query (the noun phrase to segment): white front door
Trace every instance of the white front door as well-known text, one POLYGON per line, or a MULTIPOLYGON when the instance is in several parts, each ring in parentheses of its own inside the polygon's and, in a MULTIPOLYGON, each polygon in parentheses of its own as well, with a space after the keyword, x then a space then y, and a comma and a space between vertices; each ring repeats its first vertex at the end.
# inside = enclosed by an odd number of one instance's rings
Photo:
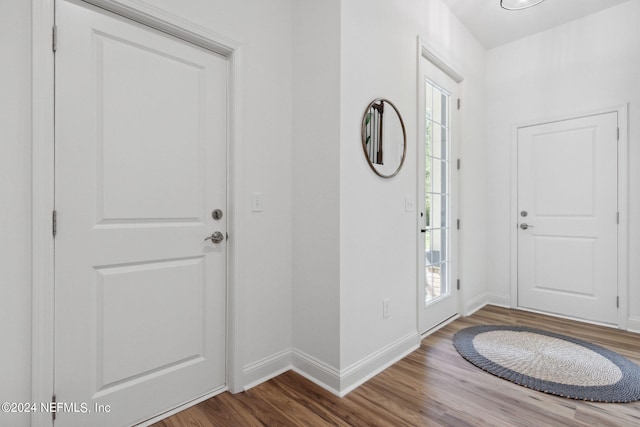
POLYGON ((598 322, 613 324, 618 323, 617 288, 617 112, 609 113, 520 128, 518 135, 518 306, 598 322))
POLYGON ((57 0, 58 49, 55 56, 56 113, 55 194, 58 224, 55 242, 55 391, 58 403, 73 404, 57 412, 56 426, 119 426, 137 423, 194 399, 225 388, 226 328, 226 241, 204 240, 216 230, 226 235, 226 157, 227 59, 214 53, 76 0, 57 0), (213 219, 212 210, 220 208, 223 218, 213 219))
POLYGON ((420 235, 418 247, 419 326, 422 333, 432 329, 448 319, 458 314, 458 295, 456 283, 456 218, 457 182, 455 174, 455 141, 457 137, 457 120, 455 104, 457 99, 458 84, 426 59, 421 56, 419 102, 421 137, 418 150, 419 163, 418 188, 418 202, 420 218, 420 235))

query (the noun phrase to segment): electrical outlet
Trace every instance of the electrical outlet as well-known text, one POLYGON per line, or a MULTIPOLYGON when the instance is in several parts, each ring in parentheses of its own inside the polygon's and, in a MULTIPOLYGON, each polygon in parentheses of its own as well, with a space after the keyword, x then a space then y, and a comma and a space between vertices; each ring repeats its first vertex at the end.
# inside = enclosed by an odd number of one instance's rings
POLYGON ((251 206, 251 210, 254 212, 262 212, 263 210, 263 197, 262 193, 254 192, 253 194, 252 192, 251 206))
POLYGON ((383 302, 383 318, 387 318, 390 317, 390 299, 384 299, 383 302))

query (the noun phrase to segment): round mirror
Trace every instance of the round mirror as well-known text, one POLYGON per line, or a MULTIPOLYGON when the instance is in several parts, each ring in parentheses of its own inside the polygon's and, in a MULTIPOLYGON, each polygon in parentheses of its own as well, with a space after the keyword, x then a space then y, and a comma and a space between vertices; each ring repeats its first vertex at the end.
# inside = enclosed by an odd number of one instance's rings
POLYGON ((404 162, 406 154, 406 133, 404 123, 399 111, 393 103, 386 99, 378 98, 369 104, 364 113, 361 130, 362 144, 365 156, 369 165, 376 174, 384 178, 391 178, 399 172, 404 162))

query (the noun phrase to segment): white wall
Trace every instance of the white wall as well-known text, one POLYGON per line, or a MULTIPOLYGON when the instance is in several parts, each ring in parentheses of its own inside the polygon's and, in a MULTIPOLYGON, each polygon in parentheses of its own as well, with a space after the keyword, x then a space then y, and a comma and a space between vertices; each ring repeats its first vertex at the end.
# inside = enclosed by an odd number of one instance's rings
POLYGON ((486 127, 487 158, 489 211, 487 227, 492 240, 491 249, 487 253, 488 262, 489 292, 497 296, 508 297, 510 290, 509 276, 510 150, 515 141, 511 139, 511 129, 519 123, 580 114, 629 103, 629 214, 630 232, 629 236, 630 282, 629 304, 631 320, 630 326, 640 331, 640 264, 634 261, 640 258, 640 152, 638 144, 640 136, 640 9, 640 0, 632 0, 624 4, 492 50, 487 53, 487 90, 486 127))
MULTIPOLYGON (((340 160, 340 0, 294 0, 294 86, 293 202, 293 318, 294 366, 302 372, 321 378, 322 372, 312 372, 313 361, 319 360, 333 375, 339 368, 339 345, 340 303, 339 299, 340 241, 339 202, 340 160)), ((322 377, 323 383, 335 389, 339 385, 334 381, 335 375, 322 377)))
MULTIPOLYGON (((2 328, 2 343, 0 347, 0 402, 29 402, 31 398, 31 173, 31 110, 30 106, 31 88, 31 6, 29 1, 2 1, 0 5, 0 53, 2 60, 0 87, 0 143, 2 147, 0 158, 1 177, 0 182, 1 211, 0 216, 0 235, 3 241, 0 251, 0 324, 2 328)), ((5 414, 0 411, 0 425, 23 426, 29 425, 29 414, 5 414)))
POLYGON ((483 145, 484 125, 481 119, 484 100, 484 49, 439 0, 350 0, 342 2, 340 193, 341 252, 340 265, 341 370, 346 374, 366 363, 376 366, 376 362, 370 359, 380 352, 417 342, 417 266, 416 237, 418 229, 417 212, 405 212, 405 196, 416 196, 417 176, 417 38, 418 34, 442 54, 466 79, 462 89, 463 97, 469 99, 462 114, 462 140, 461 154, 466 170, 462 177, 461 216, 470 226, 461 239, 462 253, 466 259, 460 273, 467 285, 467 299, 484 293, 485 277, 483 262, 469 255, 484 251, 483 227, 473 228, 483 220, 483 200, 477 194, 484 193, 483 163, 477 155, 483 145), (364 108, 376 97, 387 97, 399 108, 405 122, 408 142, 408 155, 405 165, 398 175, 391 179, 381 179, 371 171, 363 155, 360 140, 360 125, 364 108), (382 319, 382 299, 390 299, 390 318, 382 319))
POLYGON ((417 310, 417 212, 405 212, 404 196, 417 196, 417 36, 421 37, 443 54, 466 78, 461 92, 470 99, 462 114, 463 145, 461 149, 466 168, 462 173, 462 216, 472 206, 478 210, 469 216, 469 230, 461 239, 462 256, 473 255, 461 267, 460 278, 468 278, 466 294, 470 300, 484 298, 485 278, 484 260, 477 253, 483 253, 484 235, 482 224, 484 211, 480 194, 484 191, 482 151, 484 128, 482 109, 484 102, 484 50, 439 0, 357 0, 322 2, 315 0, 295 0, 294 5, 294 315, 294 368, 338 393, 346 392, 418 344, 417 310), (376 97, 387 97, 400 109, 407 130, 408 156, 401 172, 393 179, 381 179, 370 170, 361 149, 360 125, 364 108, 376 97), (382 319, 382 299, 391 300, 391 317, 382 319))

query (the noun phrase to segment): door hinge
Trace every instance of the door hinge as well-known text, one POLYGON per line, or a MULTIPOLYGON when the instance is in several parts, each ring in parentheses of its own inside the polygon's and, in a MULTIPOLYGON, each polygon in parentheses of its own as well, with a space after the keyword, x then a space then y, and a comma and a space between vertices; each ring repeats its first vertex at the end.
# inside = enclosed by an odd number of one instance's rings
POLYGON ((617 141, 621 140, 620 139, 620 129, 618 126, 617 131, 617 141))
POLYGON ((461 223, 460 219, 457 219, 456 224, 458 230, 460 230, 460 221, 461 223))
POLYGON ((458 158, 456 163, 457 167, 457 170, 460 170, 461 166, 461 159, 458 158))
POLYGON ((616 222, 619 226, 620 222, 620 214, 621 213, 617 212, 616 217, 616 222))
POLYGON ((55 210, 53 210, 52 215, 52 233, 54 238, 56 237, 57 233, 57 211, 55 210))
POLYGON ((57 50, 57 26, 54 25, 52 28, 52 51, 55 53, 57 50))
POLYGON ((619 296, 617 296, 616 301, 616 307, 619 308, 619 301, 620 303, 619 299, 619 296))
POLYGON ((457 279, 456 284, 457 282, 457 290, 460 290, 460 279, 457 279))
POLYGON ((57 411, 56 404, 57 400, 55 394, 52 395, 51 406, 51 412, 52 420, 55 421, 56 417, 56 409, 57 411))
POLYGON ((457 110, 460 110, 461 108, 461 100, 459 97, 457 100, 457 110))

